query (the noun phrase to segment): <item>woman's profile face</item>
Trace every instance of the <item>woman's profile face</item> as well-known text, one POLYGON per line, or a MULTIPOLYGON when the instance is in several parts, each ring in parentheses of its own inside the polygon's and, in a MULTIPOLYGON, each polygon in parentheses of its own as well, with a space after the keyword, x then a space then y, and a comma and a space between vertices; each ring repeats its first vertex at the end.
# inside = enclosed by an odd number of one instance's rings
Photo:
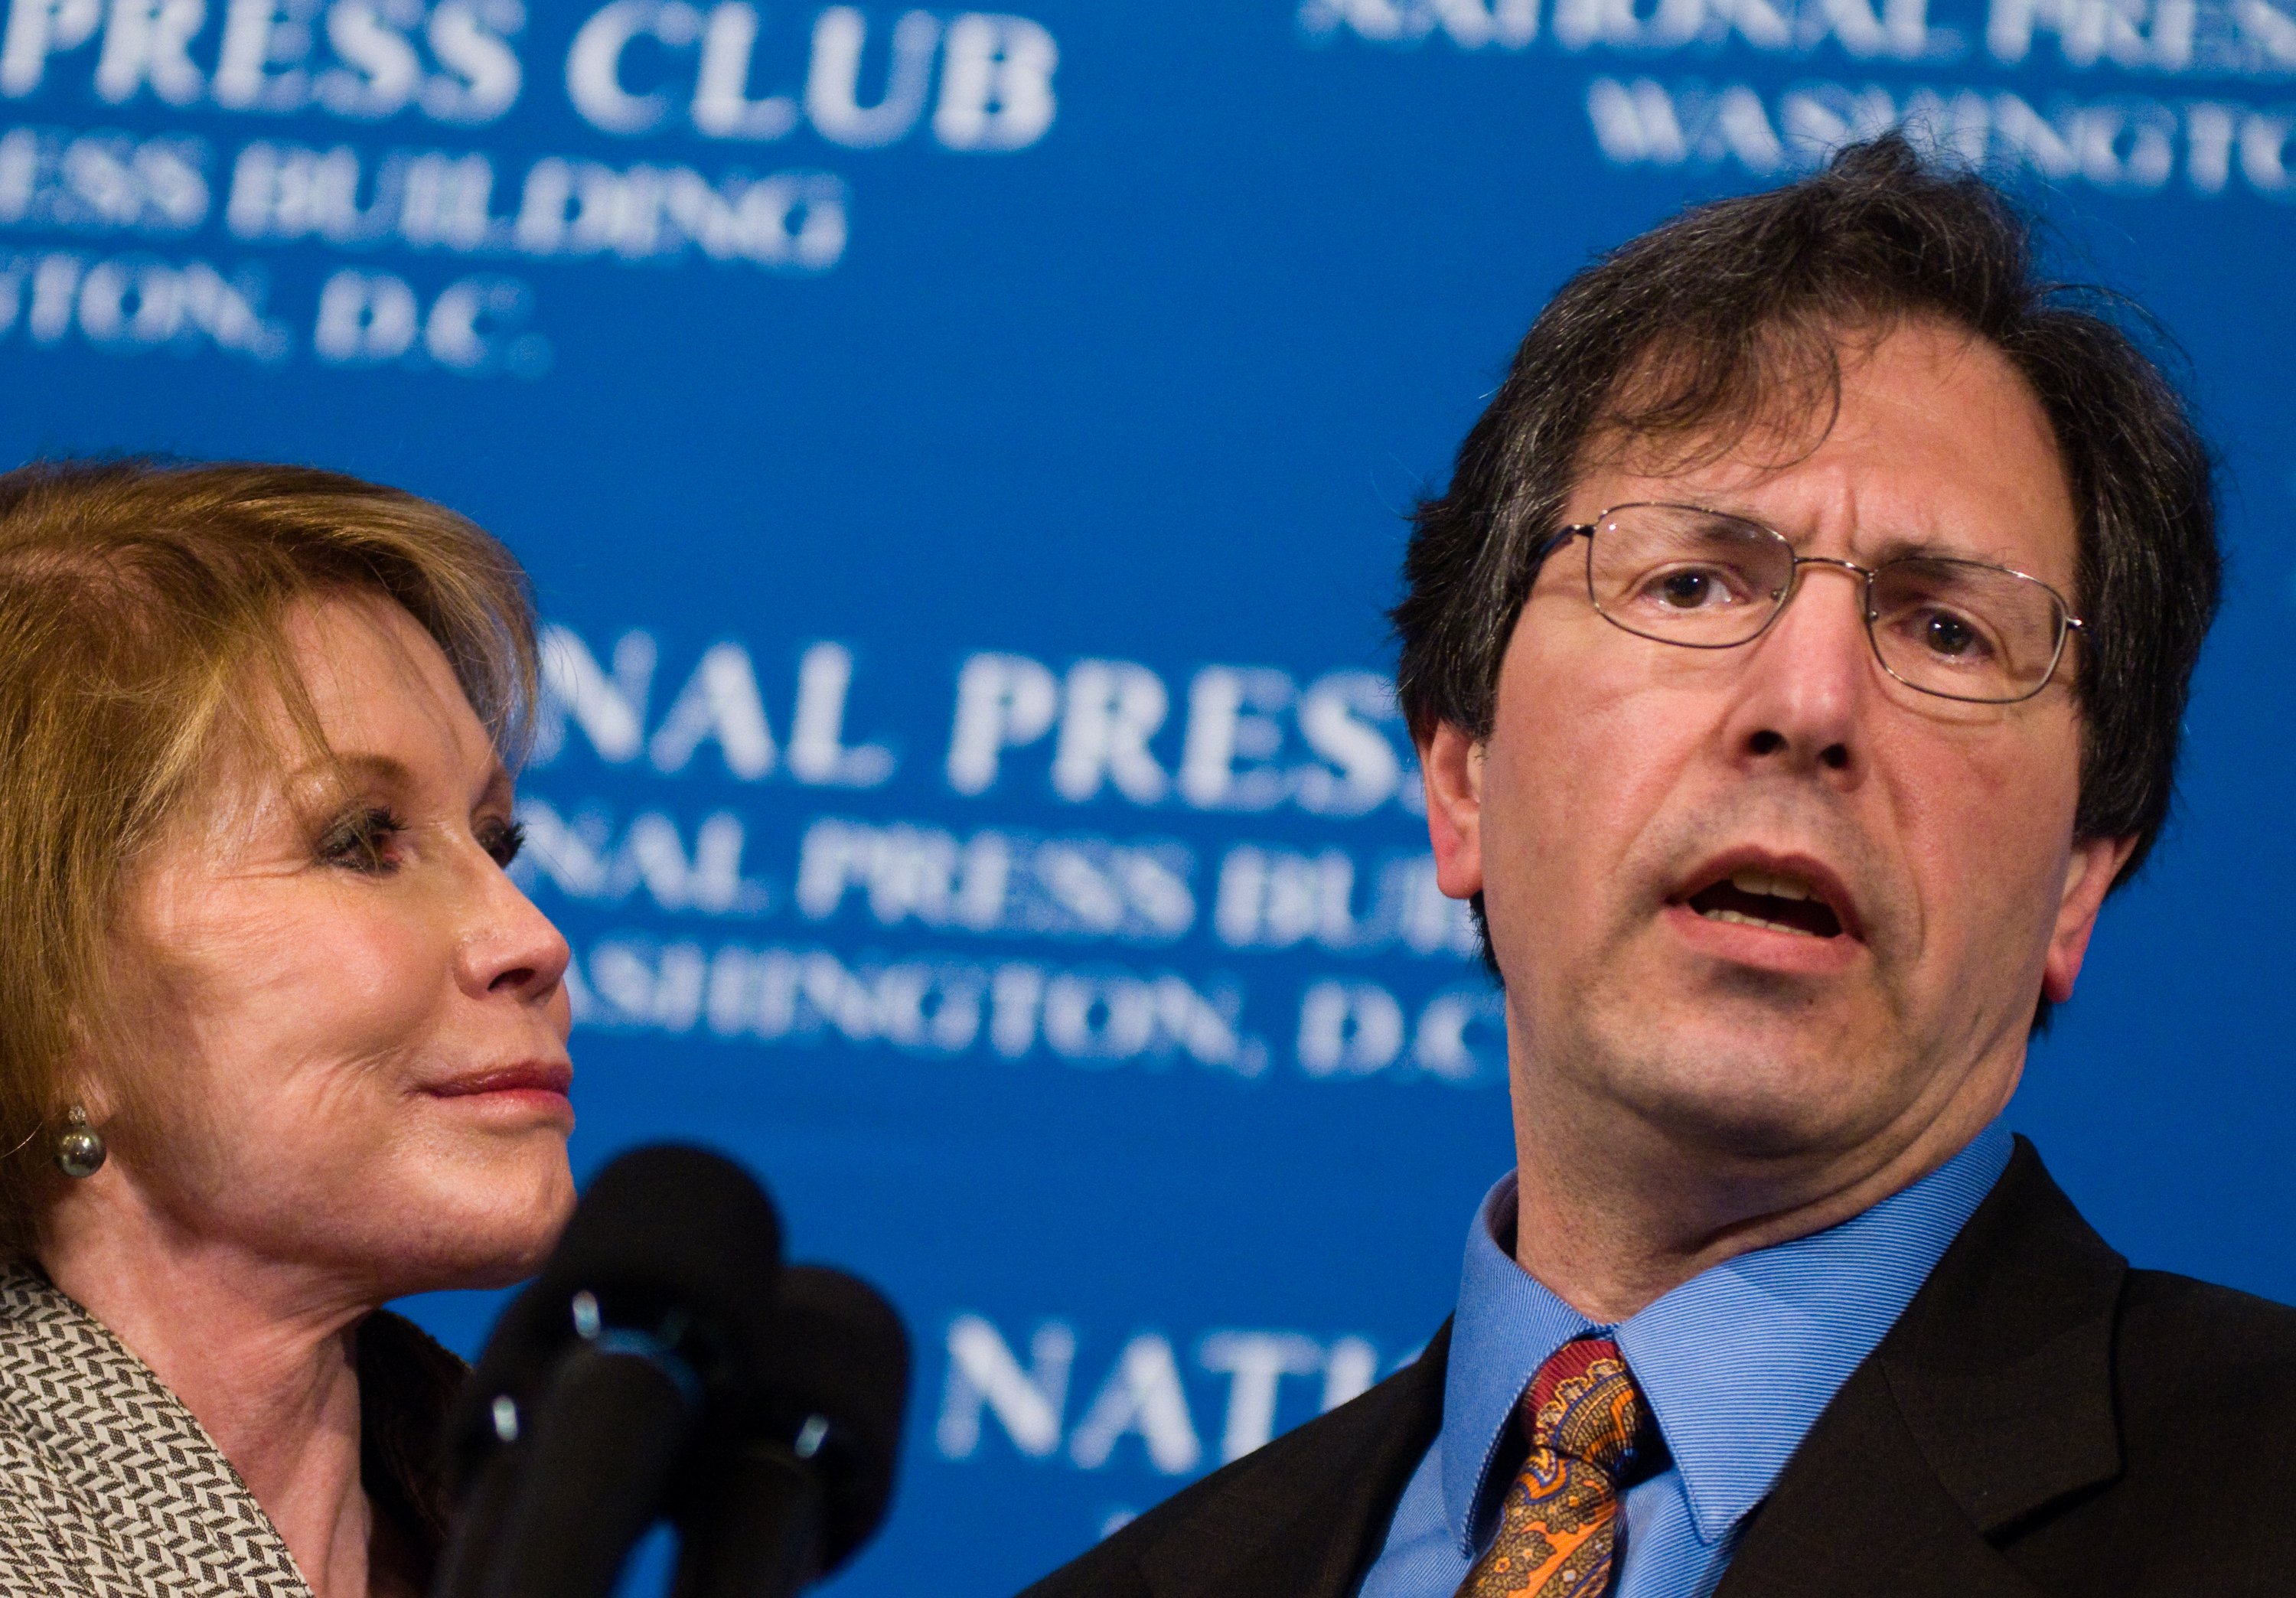
POLYGON ((512 1280, 539 1264, 570 1209, 567 944, 504 873, 517 847, 511 783, 439 649, 405 611, 377 597, 309 601, 288 618, 294 658, 335 762, 312 762, 275 706, 272 755, 233 760, 133 877, 122 948, 126 1058, 99 1078, 120 1112, 107 1130, 121 1179, 137 1184, 187 1239, 294 1266, 331 1267, 373 1297, 512 1280))

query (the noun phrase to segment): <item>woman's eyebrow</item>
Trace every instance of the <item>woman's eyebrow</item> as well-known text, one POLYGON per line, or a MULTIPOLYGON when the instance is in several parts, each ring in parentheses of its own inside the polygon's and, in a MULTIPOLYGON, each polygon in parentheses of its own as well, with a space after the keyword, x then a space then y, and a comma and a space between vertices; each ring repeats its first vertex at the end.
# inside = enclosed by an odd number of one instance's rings
POLYGON ((332 751, 294 768, 289 774, 290 782, 322 781, 340 774, 373 780, 385 786, 406 786, 415 782, 414 772, 402 760, 388 754, 368 751, 332 751))

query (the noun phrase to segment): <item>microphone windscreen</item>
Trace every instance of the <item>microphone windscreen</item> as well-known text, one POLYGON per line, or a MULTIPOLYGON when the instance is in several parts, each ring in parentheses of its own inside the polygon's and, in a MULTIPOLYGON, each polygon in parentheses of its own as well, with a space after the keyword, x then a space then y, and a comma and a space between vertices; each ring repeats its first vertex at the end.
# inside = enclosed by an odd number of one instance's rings
POLYGON ((611 1161, 594 1176, 542 1274, 543 1282, 568 1289, 631 1282, 709 1282, 725 1274, 745 1275, 770 1285, 781 1261, 780 1218, 760 1184, 734 1161, 704 1148, 667 1143, 635 1148, 611 1161))
POLYGON ((675 1314, 697 1327, 702 1342, 718 1344, 709 1375, 744 1384, 770 1360, 774 1345, 782 1228, 771 1201, 755 1180, 724 1156, 685 1145, 654 1145, 628 1151, 609 1163, 590 1181, 543 1273, 506 1307, 452 1410, 448 1424, 448 1490, 461 1498, 502 1443, 496 1401, 511 1399, 513 1414, 537 1398, 561 1358, 578 1339, 571 1307, 575 1294, 588 1291, 616 1325, 675 1314))
POLYGON ((660 1144, 635 1149, 609 1162, 592 1180, 537 1285, 545 1299, 563 1306, 578 1291, 592 1292, 612 1315, 619 1305, 641 1313, 671 1308, 716 1324, 734 1344, 728 1351, 738 1366, 754 1371, 771 1355, 775 1286, 781 1266, 782 1230, 775 1207, 758 1183, 734 1161, 712 1151, 687 1145, 660 1144))
POLYGON ((782 1274, 777 1318, 777 1349, 770 1382, 778 1408, 799 1420, 814 1414, 829 1423, 811 1459, 824 1494, 823 1573, 834 1569, 874 1534, 890 1507, 907 1395, 911 1345, 898 1315, 881 1293, 856 1277, 824 1266, 792 1266, 782 1274))

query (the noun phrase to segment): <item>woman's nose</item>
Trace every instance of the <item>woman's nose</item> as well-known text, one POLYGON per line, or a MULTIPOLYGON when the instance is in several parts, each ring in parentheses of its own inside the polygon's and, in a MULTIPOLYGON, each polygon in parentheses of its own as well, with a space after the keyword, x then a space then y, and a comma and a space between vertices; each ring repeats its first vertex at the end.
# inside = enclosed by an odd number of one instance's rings
POLYGON ((570 947, 554 924, 489 856, 472 873, 460 951, 463 985, 475 995, 508 994, 525 999, 546 998, 562 980, 570 961, 570 947))

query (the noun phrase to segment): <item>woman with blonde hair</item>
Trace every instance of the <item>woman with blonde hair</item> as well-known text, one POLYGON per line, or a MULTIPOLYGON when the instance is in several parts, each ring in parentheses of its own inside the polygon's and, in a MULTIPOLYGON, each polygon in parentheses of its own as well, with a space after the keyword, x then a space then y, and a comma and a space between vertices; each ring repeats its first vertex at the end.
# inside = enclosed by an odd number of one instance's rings
POLYGON ((510 1282, 537 1265, 570 1212, 567 946, 504 872, 519 846, 511 783, 536 679, 533 628, 521 570, 504 548, 461 517, 408 495, 316 470, 115 463, 35 465, 0 477, 0 1594, 413 1594, 423 1591, 445 1529, 432 1460, 460 1364, 381 1304, 414 1291, 510 1282))

